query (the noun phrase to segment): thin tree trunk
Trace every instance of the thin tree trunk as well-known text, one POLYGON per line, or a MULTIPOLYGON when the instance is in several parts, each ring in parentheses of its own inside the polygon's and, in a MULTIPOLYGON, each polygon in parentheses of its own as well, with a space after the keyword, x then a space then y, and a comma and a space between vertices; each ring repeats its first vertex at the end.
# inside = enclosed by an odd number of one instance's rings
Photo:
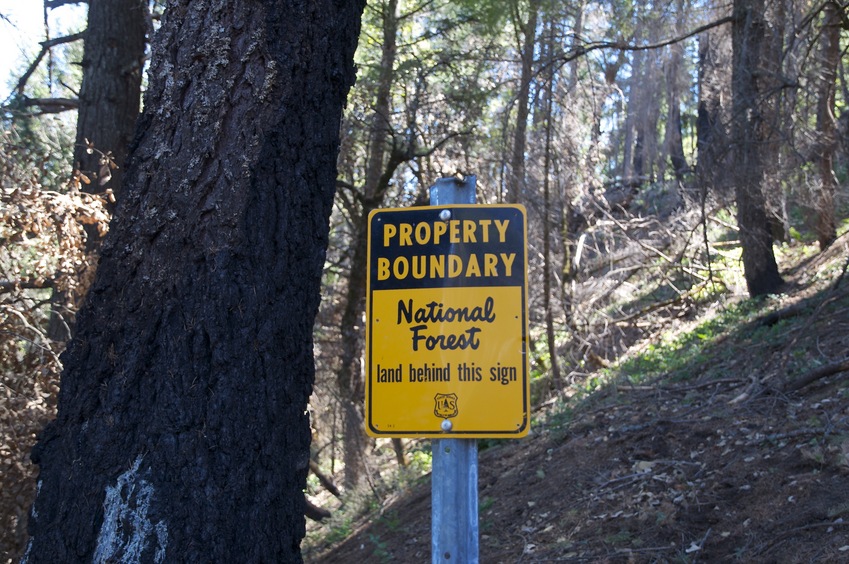
POLYGON ((820 248, 824 249, 836 239, 836 228, 834 196, 837 186, 837 180, 834 173, 834 158, 837 141, 835 116, 834 115, 837 67, 840 57, 840 21, 835 3, 827 2, 823 10, 823 26, 820 38, 820 72, 817 105, 817 132, 819 136, 818 164, 821 186, 815 194, 814 208, 815 216, 815 230, 820 248))
MULTIPOLYGON (((669 46, 670 52, 666 73, 668 117, 666 125, 665 152, 670 161, 675 179, 679 184, 683 182, 689 169, 683 146, 682 123, 680 107, 681 86, 680 71, 684 56, 683 45, 677 44, 669 46)), ((677 12, 683 16, 685 9, 683 0, 677 0, 677 12)), ((683 22, 679 22, 675 27, 677 35, 683 32, 683 22)))
POLYGON ((92 184, 82 186, 86 191, 101 192, 109 187, 119 197, 126 158, 139 113, 142 70, 145 58, 147 5, 146 0, 94 0, 89 2, 87 31, 82 62, 83 76, 79 98, 74 164, 92 179, 92 184), (108 166, 102 153, 107 153, 118 168, 108 166), (88 142, 97 150, 90 151, 88 142))
POLYGON ((525 155, 527 139, 527 130, 530 101, 530 88, 533 77, 534 54, 536 46, 536 30, 540 0, 529 0, 528 7, 528 19, 522 28, 523 32, 523 39, 521 59, 521 70, 519 88, 517 99, 517 109, 516 126, 514 132, 510 172, 507 195, 507 203, 514 203, 519 202, 525 181, 525 155))
MULTIPOLYGON (((559 393, 562 384, 555 335, 551 296, 552 290, 551 280, 553 275, 552 270, 551 232, 552 212, 550 191, 552 130, 553 98, 554 92, 553 83, 555 78, 554 65, 549 65, 551 71, 548 77, 545 95, 545 137, 543 183, 543 302, 546 330, 547 343, 549 352, 551 369, 551 388, 559 393)), ((549 38, 548 47, 549 53, 553 53, 554 43, 554 37, 553 22, 549 20, 549 38)))
MULTIPOLYGON (((573 29, 573 38, 571 44, 570 51, 575 52, 582 42, 584 19, 584 12, 586 8, 586 0, 580 0, 574 3, 575 19, 573 29)), ((568 64, 567 84, 567 90, 571 92, 577 86, 578 80, 578 66, 581 58, 577 57, 568 64)))
POLYGON ((772 247, 772 237, 766 211, 763 189, 765 156, 763 152, 767 145, 766 123, 761 112, 762 97, 766 95, 762 88, 764 80, 762 62, 766 28, 764 0, 735 0, 732 33, 734 59, 732 84, 733 98, 733 116, 732 131, 735 161, 734 167, 738 225, 740 233, 744 271, 749 294, 753 296, 776 292, 783 282, 779 274, 772 247))
POLYGON ((625 114, 623 140, 622 167, 621 171, 622 181, 625 186, 632 186, 635 182, 635 156, 638 151, 636 144, 637 96, 636 91, 639 87, 640 81, 638 77, 642 70, 643 52, 637 52, 633 54, 632 65, 632 75, 629 80, 629 87, 628 96, 625 102, 625 114))
POLYGON ((730 71, 732 58, 731 53, 730 36, 726 28, 718 28, 705 33, 699 39, 698 105, 697 126, 697 146, 698 158, 696 167, 700 193, 703 200, 709 191, 719 194, 724 193, 728 185, 729 166, 728 109, 724 101, 731 98, 728 88, 731 82, 730 71))
POLYGON ((391 132, 390 116, 391 88, 394 78, 394 68, 397 48, 398 0, 388 0, 383 7, 383 39, 380 70, 369 135, 369 147, 366 166, 361 212, 354 222, 353 251, 343 313, 341 321, 342 351, 337 379, 345 411, 343 434, 345 467, 344 484, 347 490, 358 487, 365 471, 364 455, 366 444, 361 408, 364 396, 364 385, 361 360, 363 352, 364 330, 362 319, 365 306, 368 215, 371 211, 382 206, 392 175, 402 161, 397 155, 391 155, 387 164, 386 152, 391 132))
POLYGON ((124 178, 124 193, 102 252, 96 279, 78 319, 78 330, 65 355, 57 418, 43 431, 32 458, 40 466, 39 491, 31 516, 27 562, 301 562, 299 544, 305 532, 303 491, 308 470, 310 433, 307 405, 314 378, 312 335, 336 179, 335 167, 341 111, 354 78, 353 53, 357 43, 362 2, 251 0, 236 3, 172 0, 156 36, 145 106, 124 178))

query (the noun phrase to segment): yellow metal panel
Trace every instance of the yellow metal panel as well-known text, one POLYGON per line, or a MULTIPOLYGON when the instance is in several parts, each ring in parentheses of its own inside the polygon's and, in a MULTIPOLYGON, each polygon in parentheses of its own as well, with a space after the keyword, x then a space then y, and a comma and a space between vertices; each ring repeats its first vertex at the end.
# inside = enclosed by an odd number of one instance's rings
POLYGON ((526 275, 527 263, 525 214, 522 206, 454 206, 379 211, 370 216, 366 351, 366 429, 374 437, 408 437, 519 438, 529 431, 529 384, 527 362, 526 275), (440 219, 439 213, 446 208, 451 214, 440 219))

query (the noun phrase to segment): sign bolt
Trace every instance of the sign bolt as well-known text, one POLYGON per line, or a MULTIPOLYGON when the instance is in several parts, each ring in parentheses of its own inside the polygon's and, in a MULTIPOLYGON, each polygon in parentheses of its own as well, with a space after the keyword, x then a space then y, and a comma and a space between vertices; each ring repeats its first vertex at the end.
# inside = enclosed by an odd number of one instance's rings
POLYGON ((453 426, 452 422, 448 419, 445 419, 441 424, 441 429, 446 432, 451 430, 453 426))
POLYGON ((439 214, 439 218, 443 221, 448 221, 451 217, 451 211, 448 209, 442 209, 439 214))

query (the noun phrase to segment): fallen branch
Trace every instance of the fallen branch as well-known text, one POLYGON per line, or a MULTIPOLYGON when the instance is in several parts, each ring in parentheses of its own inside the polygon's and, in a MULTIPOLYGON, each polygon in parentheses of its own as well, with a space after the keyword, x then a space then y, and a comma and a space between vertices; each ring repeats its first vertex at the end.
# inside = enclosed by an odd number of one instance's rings
POLYGON ((823 378, 842 372, 849 371, 849 358, 829 365, 820 367, 806 374, 799 378, 789 382, 786 382, 782 390, 784 392, 792 392, 797 391, 823 378))
POLYGON ((744 383, 744 380, 737 378, 721 378, 723 379, 718 379, 695 384, 684 386, 661 386, 660 389, 667 391, 675 391, 677 392, 694 390, 709 387, 716 385, 729 383, 739 384, 744 383))
POLYGON ((810 311, 811 304, 805 301, 804 300, 772 312, 756 320, 756 324, 769 327, 776 324, 780 321, 792 318, 810 311))
POLYGON ((818 427, 816 428, 806 428, 780 433, 776 433, 759 437, 746 443, 746 446, 757 446, 765 442, 775 443, 787 439, 792 439, 805 436, 816 435, 822 435, 826 432, 826 428, 818 427))

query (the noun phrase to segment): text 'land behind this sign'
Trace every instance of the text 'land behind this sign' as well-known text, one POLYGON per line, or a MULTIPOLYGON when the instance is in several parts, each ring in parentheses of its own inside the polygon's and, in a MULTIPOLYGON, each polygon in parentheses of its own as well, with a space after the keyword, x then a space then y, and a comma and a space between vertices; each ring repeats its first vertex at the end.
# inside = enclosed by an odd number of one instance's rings
POLYGON ((527 232, 525 208, 517 205, 466 205, 377 210, 369 216, 366 352, 366 429, 373 437, 488 438, 518 438, 527 435, 529 428, 529 384, 527 362, 527 232))

